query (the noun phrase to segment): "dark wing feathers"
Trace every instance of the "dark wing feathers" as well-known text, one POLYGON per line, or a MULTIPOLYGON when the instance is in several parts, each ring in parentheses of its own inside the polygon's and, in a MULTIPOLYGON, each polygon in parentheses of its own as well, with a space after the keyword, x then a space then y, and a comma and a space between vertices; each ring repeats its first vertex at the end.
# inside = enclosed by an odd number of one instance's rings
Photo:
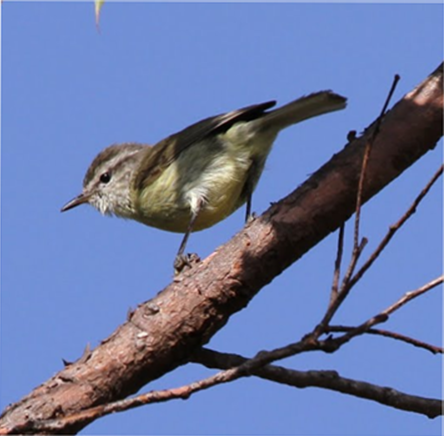
POLYGON ((200 141, 211 135, 216 135, 226 131, 234 124, 241 121, 251 121, 264 115, 265 111, 276 105, 276 101, 270 101, 249 106, 233 111, 204 119, 162 140, 152 147, 146 150, 146 155, 142 160, 134 182, 134 186, 138 191, 151 184, 163 171, 168 166, 187 148, 191 145, 200 141))
POLYGON ((250 121, 260 117, 264 114, 264 111, 276 105, 276 100, 253 105, 219 115, 207 118, 196 123, 171 136, 174 137, 180 137, 180 144, 179 153, 191 144, 200 141, 209 135, 214 135, 226 131, 234 124, 241 121, 250 121))

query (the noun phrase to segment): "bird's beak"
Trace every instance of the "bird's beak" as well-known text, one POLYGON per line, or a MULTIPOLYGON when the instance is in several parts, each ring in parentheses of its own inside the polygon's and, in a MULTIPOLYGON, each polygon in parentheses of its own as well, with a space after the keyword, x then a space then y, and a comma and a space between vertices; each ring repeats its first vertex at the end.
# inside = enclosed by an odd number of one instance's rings
POLYGON ((64 212, 80 205, 86 203, 88 203, 90 196, 83 193, 82 193, 67 203, 61 208, 61 212, 64 212))

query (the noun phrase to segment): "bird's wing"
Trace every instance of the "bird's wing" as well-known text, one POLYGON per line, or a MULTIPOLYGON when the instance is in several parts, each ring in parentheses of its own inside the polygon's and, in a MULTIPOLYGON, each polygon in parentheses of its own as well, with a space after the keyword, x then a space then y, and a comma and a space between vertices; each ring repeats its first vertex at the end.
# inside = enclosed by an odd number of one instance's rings
POLYGON ((159 177, 159 176, 171 163, 175 161, 180 154, 190 146, 201 141, 211 135, 216 135, 226 131, 234 124, 241 121, 250 121, 262 116, 267 109, 275 106, 276 101, 270 101, 259 104, 256 104, 223 114, 207 118, 196 123, 162 140, 145 151, 145 155, 141 161, 139 169, 135 174, 133 182, 134 188, 138 191, 148 186, 159 177))

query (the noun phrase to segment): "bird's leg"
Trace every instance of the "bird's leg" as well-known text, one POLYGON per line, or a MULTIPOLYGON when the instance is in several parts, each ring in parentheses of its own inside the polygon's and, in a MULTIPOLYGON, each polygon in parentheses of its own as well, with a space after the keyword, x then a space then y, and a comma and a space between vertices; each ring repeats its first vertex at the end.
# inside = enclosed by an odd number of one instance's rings
POLYGON ((256 160, 252 160, 243 189, 243 192, 246 199, 246 209, 245 222, 246 224, 255 218, 255 213, 251 211, 252 207, 252 197, 254 189, 255 182, 254 181, 258 179, 257 173, 260 172, 258 164, 256 160))
POLYGON ((199 260, 199 258, 194 254, 185 255, 184 253, 186 246, 188 240, 198 216, 202 206, 203 202, 200 198, 195 207, 192 211, 191 218, 184 236, 181 243, 177 254, 174 263, 175 275, 179 274, 185 266, 191 267, 191 261, 199 260))
POLYGON ((247 195, 246 208, 245 223, 247 223, 254 218, 254 212, 253 214, 251 213, 252 199, 252 194, 251 192, 247 195))

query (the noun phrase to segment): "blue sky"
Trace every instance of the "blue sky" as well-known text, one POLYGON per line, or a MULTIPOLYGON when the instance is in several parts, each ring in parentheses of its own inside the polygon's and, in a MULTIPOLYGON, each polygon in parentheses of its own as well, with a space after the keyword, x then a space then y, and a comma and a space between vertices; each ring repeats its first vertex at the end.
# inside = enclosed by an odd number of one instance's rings
MULTIPOLYGON (((171 281, 172 262, 182 236, 103 216, 87 206, 60 215, 60 206, 80 192, 82 180, 89 163, 102 148, 114 142, 133 141, 153 143, 204 117, 275 98, 281 104, 313 91, 331 89, 349 98, 348 109, 306 122, 287 130, 278 138, 253 199, 253 208, 258 214, 291 191, 344 146, 348 130, 362 131, 379 113, 395 72, 401 75, 394 102, 420 82, 442 61, 443 5, 397 4, 214 4, 106 3, 102 11, 100 35, 95 29, 92 3, 33 2, 13 3, 2 4, 2 144, 1 409, 20 398, 62 368, 62 358, 75 361, 89 342, 93 347, 124 321, 128 309, 152 297, 171 281)), ((251 378, 202 392, 185 401, 154 405, 101 419, 84 430, 83 434, 152 434, 413 435, 440 435, 441 421, 398 411, 370 402, 319 389, 299 390, 251 378)), ((298 339, 319 321, 328 302, 337 236, 330 236, 260 292, 256 298, 210 341, 211 348, 250 356, 263 349, 281 346, 298 339)), ((335 323, 357 324, 388 306, 408 290, 417 288, 440 274, 442 266, 442 183, 438 184, 339 312, 335 323)), ((278 363, 298 370, 335 369, 345 376, 428 397, 441 396, 441 357, 384 338, 362 337, 334 354, 311 353, 278 363)), ((370 253, 391 224, 399 218, 442 162, 442 142, 363 208, 362 233, 370 239, 365 255, 370 253)), ((395 314, 385 327, 437 345, 442 343, 442 296, 438 288, 395 314)), ((188 249, 205 257, 235 234, 243 225, 243 210, 212 228, 191 236, 188 249)), ((214 373, 197 365, 188 365, 147 386, 144 390, 179 386, 214 373)), ((348 226, 347 249, 352 237, 348 226)))

